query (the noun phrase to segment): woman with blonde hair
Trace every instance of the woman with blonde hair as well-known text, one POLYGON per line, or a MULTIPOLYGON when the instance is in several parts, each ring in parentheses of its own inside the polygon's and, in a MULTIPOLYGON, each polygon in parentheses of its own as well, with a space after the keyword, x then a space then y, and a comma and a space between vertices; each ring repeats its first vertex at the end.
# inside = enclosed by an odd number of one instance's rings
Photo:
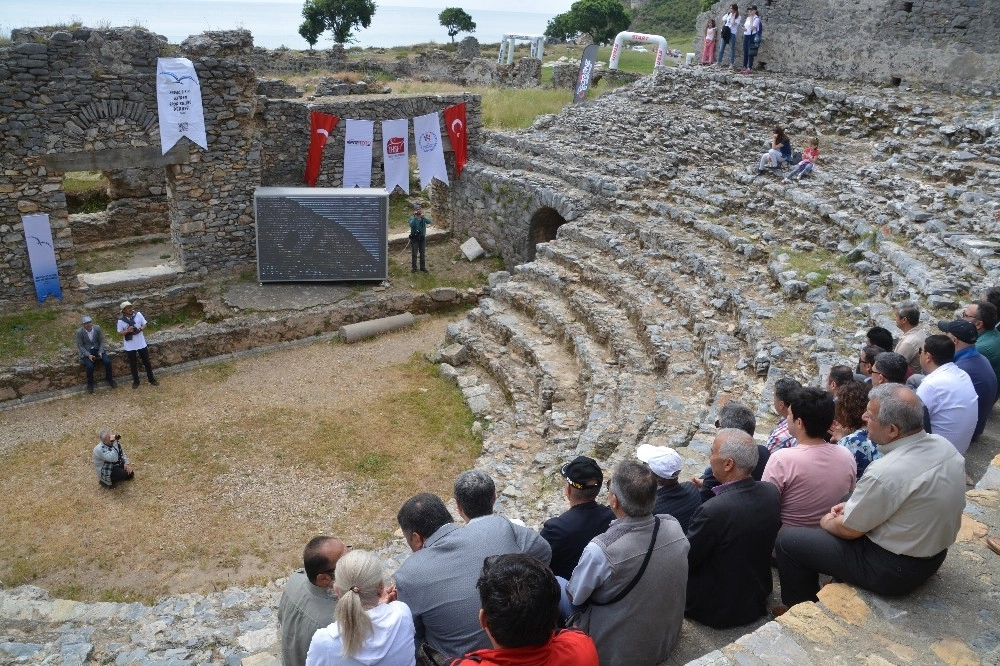
POLYGON ((374 553, 362 550, 353 550, 341 558, 337 563, 334 579, 334 590, 338 598, 334 616, 335 622, 315 632, 307 654, 306 666, 354 666, 358 665, 411 666, 415 665, 414 624, 408 605, 396 600, 396 589, 384 585, 382 564, 374 553))

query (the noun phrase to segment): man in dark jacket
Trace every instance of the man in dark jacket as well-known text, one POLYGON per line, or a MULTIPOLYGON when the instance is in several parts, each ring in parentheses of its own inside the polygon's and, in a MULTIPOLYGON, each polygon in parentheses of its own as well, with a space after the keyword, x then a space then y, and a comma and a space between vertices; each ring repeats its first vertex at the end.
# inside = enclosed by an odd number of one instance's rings
POLYGON ((112 388, 116 388, 116 383, 113 378, 111 362, 105 348, 105 342, 103 332, 100 327, 94 324, 91 316, 82 316, 82 326, 76 330, 75 341, 80 354, 80 360, 86 366, 87 388, 87 393, 94 393, 94 376, 95 366, 98 361, 103 364, 107 384, 112 388))
POLYGON ((757 462, 758 452, 752 437, 737 429, 721 429, 713 442, 710 461, 714 475, 722 484, 712 489, 716 497, 699 508, 692 517, 687 536, 690 543, 688 558, 689 571, 685 616, 714 628, 727 628, 750 623, 767 612, 767 600, 772 590, 771 555, 780 524, 780 500, 777 488, 773 484, 753 480, 751 474, 757 462))
POLYGON ((602 470, 594 459, 584 456, 579 456, 561 468, 561 472, 566 481, 566 497, 570 504, 570 509, 559 516, 545 522, 540 533, 552 548, 551 569, 555 575, 568 580, 579 560, 583 550, 594 537, 605 532, 615 516, 610 508, 596 501, 603 482, 602 470))

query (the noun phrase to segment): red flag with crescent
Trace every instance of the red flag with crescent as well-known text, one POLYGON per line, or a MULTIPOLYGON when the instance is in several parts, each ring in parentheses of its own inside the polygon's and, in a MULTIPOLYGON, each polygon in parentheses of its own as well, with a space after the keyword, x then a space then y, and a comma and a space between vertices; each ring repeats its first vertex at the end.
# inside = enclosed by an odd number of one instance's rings
POLYGON ((456 178, 458 178, 467 160, 466 102, 463 102, 449 107, 444 110, 444 117, 448 133, 455 155, 455 162, 456 178))
POLYGON ((323 149, 330 134, 339 121, 339 117, 315 111, 311 111, 311 120, 310 143, 304 180, 309 186, 314 187, 319 174, 323 149))

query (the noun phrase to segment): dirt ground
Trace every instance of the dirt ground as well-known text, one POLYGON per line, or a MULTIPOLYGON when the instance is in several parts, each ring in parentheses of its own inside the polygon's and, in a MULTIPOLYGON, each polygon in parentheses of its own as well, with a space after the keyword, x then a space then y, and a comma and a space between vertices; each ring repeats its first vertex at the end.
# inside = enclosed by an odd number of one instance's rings
POLYGON ((436 367, 417 357, 442 342, 447 318, 422 318, 414 328, 357 344, 319 343, 161 377, 159 387, 121 388, 0 412, 0 490, 7 499, 0 507, 0 576, 6 585, 33 583, 64 597, 83 599, 150 599, 167 592, 206 591, 284 576, 299 563, 302 544, 318 532, 335 533, 351 544, 377 547, 396 530, 395 513, 406 498, 425 489, 447 496, 455 474, 473 465, 481 445, 471 431, 472 419, 457 389, 438 378, 436 367), (108 491, 98 486, 91 458, 98 428, 106 426, 121 432, 124 448, 134 463, 137 478, 108 491))

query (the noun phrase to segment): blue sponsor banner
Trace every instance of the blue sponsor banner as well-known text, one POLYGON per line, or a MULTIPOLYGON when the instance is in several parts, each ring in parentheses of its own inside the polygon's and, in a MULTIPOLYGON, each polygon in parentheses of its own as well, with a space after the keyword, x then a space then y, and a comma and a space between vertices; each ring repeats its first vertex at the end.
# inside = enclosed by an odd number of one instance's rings
POLYGON ((22 216, 23 228, 38 301, 42 304, 48 296, 53 296, 61 300, 62 294, 59 278, 56 258, 48 213, 22 216))

